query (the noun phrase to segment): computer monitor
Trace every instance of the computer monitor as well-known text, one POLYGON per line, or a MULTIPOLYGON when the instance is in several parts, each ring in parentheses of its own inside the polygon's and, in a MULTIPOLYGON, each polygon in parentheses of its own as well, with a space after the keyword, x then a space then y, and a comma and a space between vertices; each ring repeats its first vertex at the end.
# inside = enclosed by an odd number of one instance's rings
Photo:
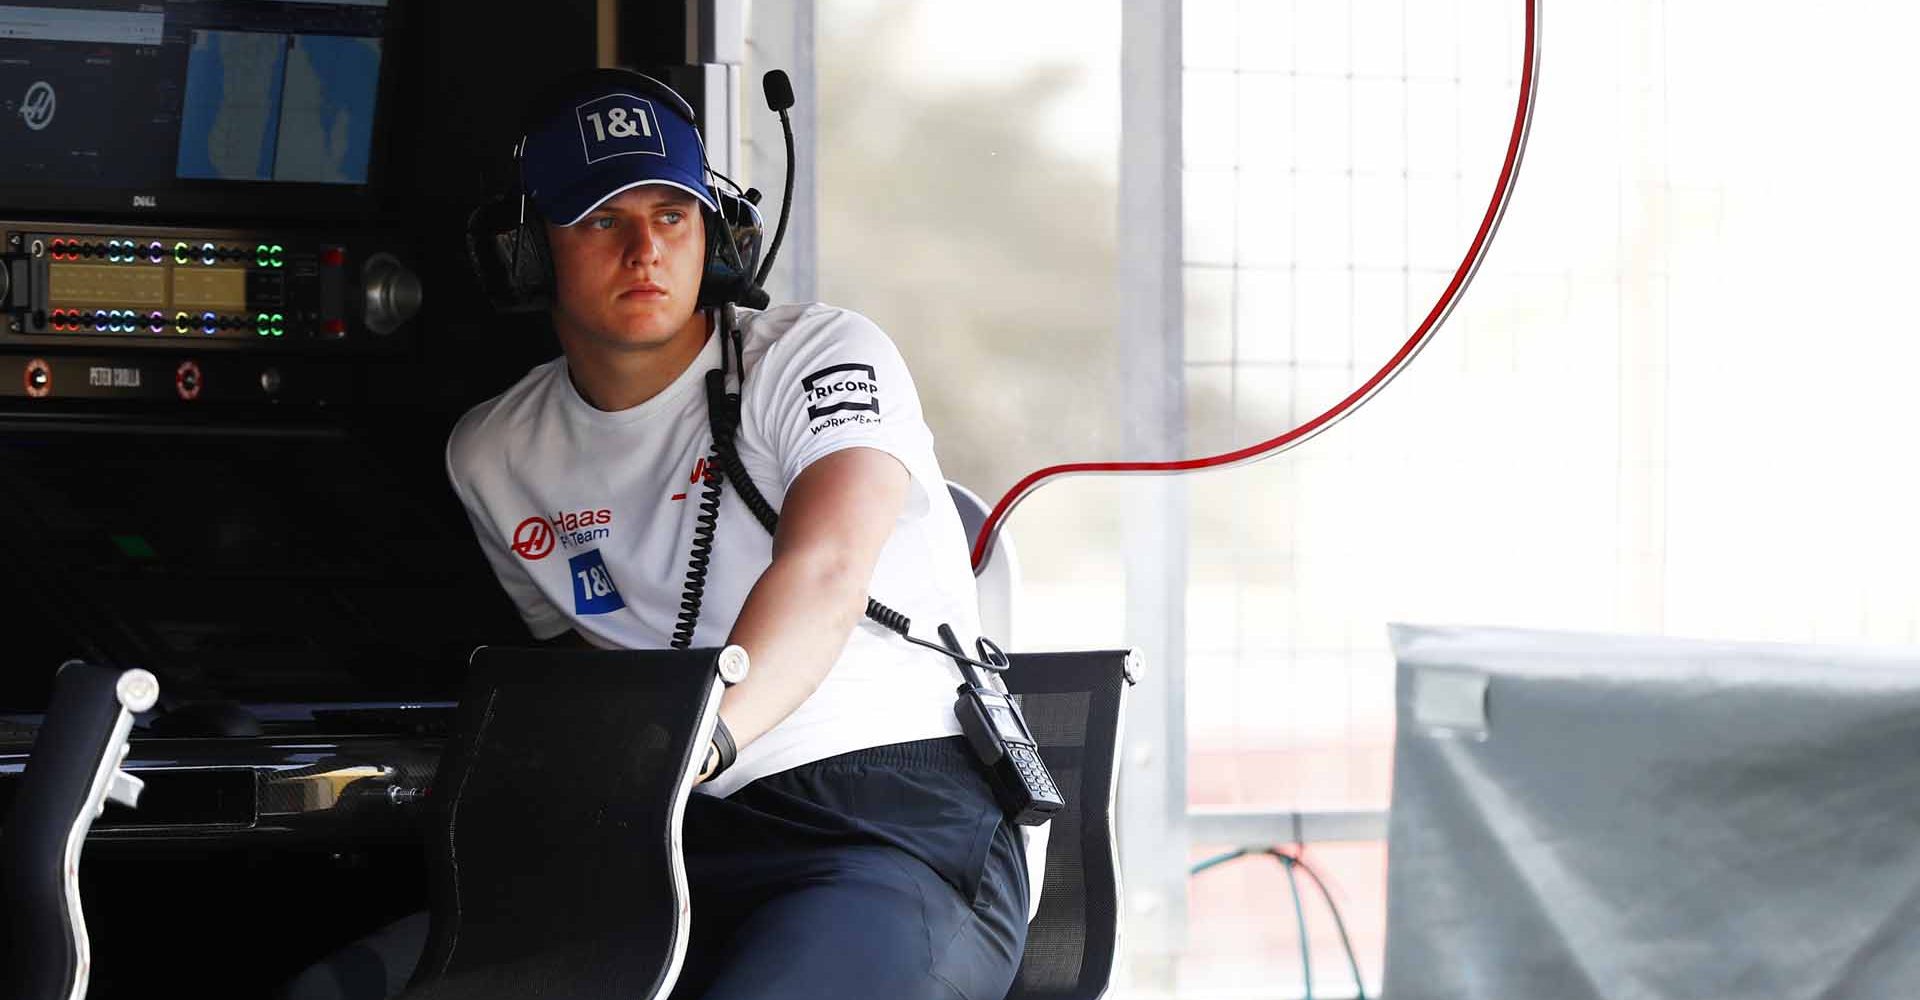
POLYGON ((12 214, 71 213, 202 217, 236 221, 305 214, 321 219, 367 210, 381 178, 382 141, 393 16, 385 0, 166 0, 162 2, 89 2, 85 0, 6 0, 0 3, 0 210, 12 214))

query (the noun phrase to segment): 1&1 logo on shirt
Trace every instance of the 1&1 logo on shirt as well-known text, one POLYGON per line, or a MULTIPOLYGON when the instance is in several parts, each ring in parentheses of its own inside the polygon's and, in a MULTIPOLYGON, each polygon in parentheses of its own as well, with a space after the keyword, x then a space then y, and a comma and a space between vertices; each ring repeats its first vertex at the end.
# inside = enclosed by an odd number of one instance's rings
POLYGON ((582 615, 604 614, 624 608, 625 604, 604 564, 600 551, 594 549, 569 558, 574 595, 575 613, 582 615))

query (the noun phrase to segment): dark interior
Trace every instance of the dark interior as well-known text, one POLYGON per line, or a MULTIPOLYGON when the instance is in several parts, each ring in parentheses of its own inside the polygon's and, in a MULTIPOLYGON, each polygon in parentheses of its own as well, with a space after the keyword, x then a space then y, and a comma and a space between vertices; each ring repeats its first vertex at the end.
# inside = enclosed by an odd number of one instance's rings
MULTIPOLYGON (((462 227, 472 209, 511 180, 508 152, 525 98, 555 76, 596 64, 599 4, 584 0, 492 7, 393 0, 384 9, 174 0, 150 4, 92 4, 167 25, 150 47, 0 42, 0 88, 11 102, 30 89, 29 69, 58 84, 65 122, 94 108, 133 122, 134 138, 95 137, 81 160, 18 143, 0 153, 0 218, 13 226, 197 228, 247 242, 251 233, 325 231, 329 240, 389 251, 420 278, 421 309, 374 352, 279 351, 289 383, 322 372, 328 392, 269 403, 214 399, 186 406, 165 382, 144 398, 0 396, 0 630, 10 639, 0 665, 0 817, 49 697, 56 667, 69 658, 151 670, 161 679, 161 704, 137 720, 134 754, 163 762, 176 746, 237 769, 273 762, 297 774, 303 742, 333 743, 349 764, 380 741, 411 741, 433 753, 476 645, 524 643, 525 629, 494 581, 444 476, 443 442, 458 416, 558 351, 543 317, 493 314, 467 265, 462 227), (377 105, 364 174, 325 184, 301 179, 282 130, 276 180, 217 180, 186 176, 201 168, 141 145, 182 126, 173 107, 204 80, 178 74, 188 48, 220 33, 257 29, 310 39, 355 31, 378 43, 377 105)), ((89 996, 259 997, 315 957, 426 903, 421 843, 405 808, 367 825, 343 808, 305 822, 268 822, 272 790, 217 768, 205 775, 152 784, 149 814, 110 809, 87 844, 81 882, 95 962, 89 996)), ((622 64, 659 67, 687 61, 685 4, 620 2, 617 53, 622 64)), ((153 344, 71 347, 0 336, 9 382, 28 356, 124 367, 175 361, 153 344)), ((206 350, 207 366, 255 358, 255 345, 237 340, 206 350)))

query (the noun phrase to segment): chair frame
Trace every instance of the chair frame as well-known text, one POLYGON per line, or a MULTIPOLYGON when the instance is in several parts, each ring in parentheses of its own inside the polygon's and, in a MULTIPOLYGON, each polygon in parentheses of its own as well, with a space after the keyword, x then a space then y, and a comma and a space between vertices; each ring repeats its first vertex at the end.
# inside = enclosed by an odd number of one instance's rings
MULTIPOLYGON (((87 993, 92 965, 91 944, 86 927, 78 877, 82 849, 93 824, 109 800, 135 807, 144 783, 121 770, 136 713, 152 709, 160 689, 154 674, 142 669, 118 669, 69 660, 58 669, 54 696, 21 779, 20 791, 0 839, 0 867, 7 883, 8 920, 17 927, 45 915, 23 912, 42 901, 32 896, 35 884, 44 889, 48 872, 27 870, 47 848, 47 813, 60 831, 59 919, 66 945, 65 970, 49 971, 61 958, 15 954, 13 974, 22 1000, 55 996, 78 1000, 87 993), (75 797, 71 788, 58 785, 76 764, 84 764, 89 777, 85 794, 75 797), (35 771, 35 764, 56 770, 35 771)), ((30 946, 16 937, 13 946, 21 950, 30 946)))

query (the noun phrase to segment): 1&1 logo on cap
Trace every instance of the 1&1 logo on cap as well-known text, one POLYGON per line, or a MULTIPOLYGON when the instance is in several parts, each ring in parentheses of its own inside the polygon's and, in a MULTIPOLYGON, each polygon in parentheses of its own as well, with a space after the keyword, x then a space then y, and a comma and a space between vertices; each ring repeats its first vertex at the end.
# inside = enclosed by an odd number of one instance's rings
POLYGON ((610 157, 629 154, 667 155, 663 133, 652 102, 630 94, 616 92, 577 106, 576 113, 587 165, 610 157))
POLYGON ((600 551, 594 549, 569 558, 576 614, 585 615, 605 614, 624 608, 625 604, 604 564, 600 551))

